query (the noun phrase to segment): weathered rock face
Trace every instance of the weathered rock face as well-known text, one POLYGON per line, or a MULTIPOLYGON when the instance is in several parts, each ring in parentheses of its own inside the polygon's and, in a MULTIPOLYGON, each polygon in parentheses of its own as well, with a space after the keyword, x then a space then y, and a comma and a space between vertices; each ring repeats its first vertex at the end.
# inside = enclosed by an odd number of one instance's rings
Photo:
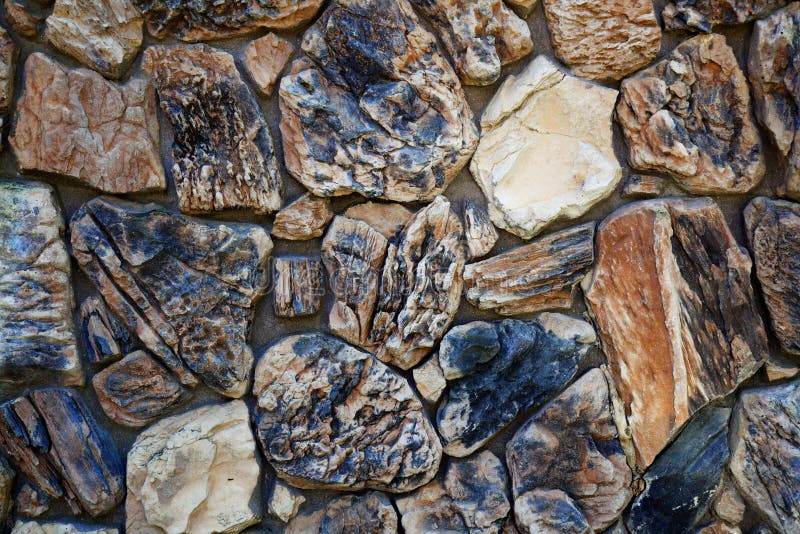
POLYGON ((745 250, 737 245, 717 205, 710 199, 665 199, 635 202, 616 211, 599 226, 596 242, 597 260, 593 275, 584 281, 584 290, 630 424, 638 468, 645 469, 689 417, 710 401, 725 396, 756 371, 768 353, 766 335, 756 306, 750 281, 751 261, 745 250))
POLYGON ((57 49, 107 77, 121 78, 137 54, 142 43, 143 33, 143 19, 130 0, 56 0, 52 13, 46 20, 45 39, 57 49))
POLYGON ((40 53, 33 53, 26 59, 24 88, 17 105, 15 123, 10 140, 21 169, 55 173, 76 178, 102 191, 113 193, 123 193, 166 189, 166 181, 158 150, 158 127, 155 108, 155 97, 151 84, 135 78, 124 85, 111 83, 95 72, 87 69, 69 69, 40 53))
POLYGON ((34 488, 31 484, 25 483, 18 493, 14 502, 15 513, 19 516, 30 518, 38 517, 49 511, 51 503, 49 497, 42 491, 34 488))
POLYGON ((8 464, 5 458, 0 454, 0 524, 5 524, 7 518, 11 508, 12 502, 12 492, 15 473, 8 464))
POLYGON ((230 54, 202 44, 198 45, 150 46, 144 53, 143 67, 154 79, 162 108, 172 124, 174 135, 172 150, 174 162, 171 172, 176 184, 180 211, 198 213, 229 209, 252 209, 260 214, 280 209, 283 185, 278 169, 271 135, 254 96, 242 79, 230 54))
POLYGON ((314 314, 319 310, 323 293, 323 285, 322 262, 317 259, 294 257, 288 258, 275 258, 274 263, 274 311, 277 316, 284 317, 294 317, 314 314))
POLYGON ((442 338, 438 359, 445 380, 453 380, 474 373, 479 365, 493 359, 500 351, 501 347, 498 332, 493 324, 481 320, 469 323, 455 326, 442 338))
POLYGON ((592 530, 580 508, 567 494, 560 490, 549 490, 535 489, 525 493, 515 500, 514 507, 517 527, 527 534, 591 534, 592 530))
POLYGON ((432 425, 425 415, 422 405, 404 378, 371 356, 325 334, 313 333, 287 337, 271 346, 260 359, 256 369, 253 393, 257 399, 255 422, 258 437, 267 458, 280 477, 296 487, 354 490, 370 488, 396 492, 409 491, 430 481, 435 475, 441 459, 441 446, 432 425))
POLYGON ((84 379, 76 339, 72 313, 74 306, 73 290, 70 284, 70 264, 64 240, 64 224, 54 191, 50 186, 40 183, 2 180, 0 186, 0 306, 0 381, 18 385, 42 383, 70 385, 83 385, 84 379))
POLYGON ((381 197, 398 201, 428 200, 442 192, 471 156, 477 140, 477 133, 469 106, 454 71, 442 55, 433 36, 422 27, 407 0, 335 0, 304 36, 302 46, 305 56, 293 62, 290 72, 282 78, 279 91, 284 155, 287 170, 313 193, 322 196, 340 195, 356 192, 369 197, 381 197))
POLYGON ((162 420, 148 428, 138 436, 127 456, 126 532, 224 532, 237 533, 260 520, 260 499, 258 494, 259 466, 254 438, 249 425, 248 409, 243 401, 232 401, 226 404, 205 406, 162 420))
POLYGON ((694 194, 724 193, 745 193, 755 187, 762 179, 765 169, 760 139, 750 109, 750 97, 746 79, 739 66, 732 50, 720 34, 696 36, 679 45, 667 58, 623 81, 615 113, 629 148, 628 160, 631 166, 639 170, 664 172, 670 175, 681 187, 694 194))
POLYGON ((74 214, 70 224, 73 257, 100 291, 110 308, 179 379, 183 385, 195 385, 198 376, 210 387, 227 396, 238 397, 244 394, 251 376, 253 356, 246 340, 255 302, 264 290, 267 280, 266 263, 273 244, 262 227, 251 224, 208 222, 167 212, 155 204, 143 205, 123 202, 100 197, 90 200, 74 214))
POLYGON ((439 363, 438 354, 433 354, 430 358, 420 365, 413 369, 412 373, 415 385, 422 398, 430 403, 436 403, 441 396, 446 386, 446 381, 439 363))
POLYGON ((594 244, 595 222, 561 230, 542 237, 530 243, 466 266, 464 272, 467 301, 481 309, 491 310, 502 315, 511 315, 541 311, 547 309, 564 309, 572 306, 575 286, 581 281, 594 262, 594 244))
POLYGON ((4 116, 9 110, 11 106, 13 98, 14 80, 19 51, 16 45, 11 39, 8 33, 4 29, 0 28, 0 127, 2 127, 4 120, 4 116))
POLYGON ((20 0, 4 0, 3 4, 8 22, 12 30, 21 35, 30 38, 35 38, 38 34, 39 30, 38 26, 43 22, 44 18, 33 12, 25 2, 20 0))
POLYGON ((762 17, 774 10, 786 4, 788 0, 737 0, 733 2, 722 0, 673 0, 665 6, 662 15, 666 30, 681 29, 710 32, 715 25, 731 25, 742 24, 762 17))
POLYGON ((538 56, 518 75, 511 75, 503 83, 486 108, 481 118, 481 139, 470 165, 471 173, 487 198, 490 217, 495 225, 528 240, 556 220, 577 218, 587 212, 592 206, 612 193, 622 176, 621 168, 614 153, 612 142, 612 117, 617 90, 591 84, 564 72, 547 56, 538 56))
POLYGON ((343 214, 346 217, 360 221, 366 222, 369 226, 376 230, 388 239, 393 239, 415 213, 400 203, 388 203, 374 202, 370 201, 357 204, 347 208, 343 214))
POLYGON ((659 53, 661 41, 661 30, 656 18, 651 0, 625 0, 613 2, 587 2, 580 0, 543 0, 544 9, 547 19, 555 54, 578 76, 596 80, 620 79, 650 63, 659 53))
POLYGON ((299 491, 288 485, 279 479, 275 479, 270 497, 268 501, 268 512, 282 521, 286 523, 296 516, 300 507, 306 500, 299 491))
POLYGON ((271 234, 276 238, 291 240, 307 240, 322 236, 328 224, 334 215, 328 199, 317 197, 310 194, 305 194, 276 213, 271 234))
POLYGON ((471 201, 467 201, 464 205, 462 215, 469 259, 474 259, 485 255, 489 253, 495 244, 499 236, 488 215, 484 210, 471 201))
POLYGON ((263 37, 253 40, 245 50, 243 63, 259 91, 265 95, 270 95, 281 73, 294 50, 292 43, 273 34, 269 33, 263 37))
POLYGON ((483 451, 467 459, 451 460, 442 481, 435 480, 410 494, 397 499, 396 503, 401 515, 401 522, 405 532, 409 534, 424 534, 437 531, 446 532, 467 532, 475 534, 499 534, 505 519, 511 508, 507 493, 507 473, 499 459, 489 451, 483 451))
POLYGON ((11 534, 119 534, 119 530, 115 528, 67 523, 53 523, 55 522, 44 523, 18 520, 12 529, 11 534))
MULTIPOLYGON (((470 374, 450 382, 446 395, 439 407, 437 415, 437 427, 444 444, 444 451, 451 456, 464 457, 475 451, 520 414, 541 404, 565 386, 574 376, 581 362, 595 343, 595 333, 588 323, 564 315, 546 313, 529 322, 509 319, 490 324, 496 331, 500 349, 493 358, 473 368, 470 374)), ((462 335, 462 330, 446 334, 442 343, 467 351, 474 350, 466 339, 455 341, 449 338, 462 335)), ((454 354, 450 360, 464 360, 454 354)), ((484 339, 479 339, 480 346, 485 346, 484 339)), ((471 331, 477 326, 474 322, 471 331)))
POLYGON ((81 331, 83 335, 87 358, 91 364, 105 364, 120 359, 130 351, 133 341, 130 333, 117 317, 109 310, 103 299, 95 294, 83 300, 80 307, 81 317, 81 331))
POLYGON ((614 523, 632 497, 631 481, 632 473, 626 462, 626 457, 618 438, 612 410, 609 386, 602 370, 595 368, 588 372, 531 418, 517 432, 507 446, 507 460, 512 477, 517 523, 523 530, 534 532, 536 524, 548 523, 546 512, 534 504, 541 501, 540 492, 557 490, 564 493, 562 497, 551 496, 552 506, 563 507, 574 506, 594 532, 602 531, 614 523), (530 492, 538 492, 529 497, 525 496, 530 492))
POLYGON ((114 446, 104 431, 98 426, 81 400, 72 390, 58 388, 31 391, 27 394, 0 405, 0 447, 21 472, 41 490, 52 497, 65 500, 74 514, 85 512, 95 517, 109 511, 120 503, 124 494, 124 469, 114 446))
POLYGON ((362 495, 343 496, 331 500, 320 510, 299 515, 287 525, 286 534, 319 534, 340 533, 377 534, 397 534, 397 516, 393 506, 386 496, 377 492, 368 492, 362 495))

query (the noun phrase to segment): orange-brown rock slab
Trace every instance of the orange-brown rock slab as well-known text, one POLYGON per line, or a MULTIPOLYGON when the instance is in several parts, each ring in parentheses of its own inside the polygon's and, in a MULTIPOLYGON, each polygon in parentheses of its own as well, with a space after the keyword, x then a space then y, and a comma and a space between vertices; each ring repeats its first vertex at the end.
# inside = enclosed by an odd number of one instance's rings
POLYGON ((365 222, 388 239, 394 238, 397 234, 405 225, 414 213, 413 211, 398 203, 363 202, 352 206, 344 211, 344 216, 365 222))
POLYGON ((25 37, 32 38, 38 36, 38 28, 44 19, 32 10, 28 4, 21 0, 5 0, 4 4, 6 15, 9 25, 13 31, 25 37))
POLYGON ((291 42, 281 38, 271 32, 263 37, 254 40, 245 48, 244 65, 259 91, 265 95, 269 96, 287 62, 294 51, 294 47, 291 42))
POLYGON ((291 240, 307 240, 322 236, 326 227, 334 215, 331 209, 329 199, 319 197, 306 193, 286 206, 276 213, 271 234, 276 238, 291 240))

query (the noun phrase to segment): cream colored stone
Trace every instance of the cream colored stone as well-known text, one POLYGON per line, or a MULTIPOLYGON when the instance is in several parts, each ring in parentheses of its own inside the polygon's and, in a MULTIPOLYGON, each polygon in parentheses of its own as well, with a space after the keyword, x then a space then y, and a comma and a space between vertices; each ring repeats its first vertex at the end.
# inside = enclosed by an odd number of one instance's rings
POLYGON ((28 521, 18 520, 14 526, 10 534, 118 534, 119 530, 115 528, 83 525, 67 523, 41 523, 34 521, 28 521))
POLYGON ((439 363, 438 354, 435 354, 422 364, 412 370, 412 374, 417 389, 420 394, 427 402, 434 403, 438 401, 446 386, 446 381, 439 363))
POLYGON ((246 47, 244 58, 244 65, 259 91, 265 95, 270 95, 278 78, 295 49, 292 43, 277 36, 273 32, 254 40, 246 47))
POLYGON ((270 498, 268 501, 268 512, 282 521, 286 523, 296 516, 300 507, 306 500, 304 496, 298 491, 281 480, 276 478, 270 498))

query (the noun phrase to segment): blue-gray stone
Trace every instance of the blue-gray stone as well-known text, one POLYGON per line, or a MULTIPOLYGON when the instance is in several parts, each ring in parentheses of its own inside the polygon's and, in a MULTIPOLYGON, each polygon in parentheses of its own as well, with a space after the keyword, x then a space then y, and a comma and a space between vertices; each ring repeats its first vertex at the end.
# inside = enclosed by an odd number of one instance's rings
POLYGON ((462 377, 472 373, 480 363, 484 363, 494 357, 500 351, 500 344, 497 332, 491 323, 479 321, 453 327, 442 339, 439 352, 439 364, 446 380, 450 380, 462 377))

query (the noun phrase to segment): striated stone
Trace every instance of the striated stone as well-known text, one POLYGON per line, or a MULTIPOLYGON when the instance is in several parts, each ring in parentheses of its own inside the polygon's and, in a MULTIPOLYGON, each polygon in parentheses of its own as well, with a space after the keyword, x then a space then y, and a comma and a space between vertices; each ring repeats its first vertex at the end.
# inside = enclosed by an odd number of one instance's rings
POLYGON ((470 165, 471 173, 487 198, 490 217, 495 225, 525 239, 530 239, 554 221, 579 217, 613 192, 623 173, 614 153, 612 139, 612 116, 617 94, 616 90, 589 83, 564 72, 546 55, 536 57, 519 75, 511 75, 503 83, 485 109, 481 118, 481 139, 470 165))
POLYGON ((44 20, 44 18, 33 12, 27 4, 22 0, 4 0, 4 4, 6 15, 9 25, 13 31, 27 38, 35 38, 38 34, 39 30, 39 26, 44 20))
POLYGON ((662 15, 666 30, 682 29, 706 32, 710 32, 715 25, 733 25, 742 24, 762 17, 774 10, 786 4, 789 0, 736 0, 732 2, 725 0, 673 0, 664 7, 662 15))
POLYGON ((302 514, 293 519, 287 526, 285 534, 331 534, 335 533, 372 534, 397 534, 397 516, 393 506, 386 496, 377 492, 368 492, 362 495, 351 495, 339 497, 330 500, 319 510, 302 514))
POLYGON ((434 353, 431 357, 422 364, 413 369, 412 374, 417 390, 422 398, 429 403, 436 403, 441 396, 446 386, 446 381, 439 363, 439 359, 438 354, 434 353))
POLYGON ((45 39, 59 51, 74 58, 84 65, 96 70, 107 77, 116 79, 123 76, 141 47, 143 36, 143 18, 130 0, 56 0, 52 13, 46 20, 45 39))
POLYGON ((370 201, 354 205, 346 209, 343 215, 349 218, 365 222, 388 239, 394 238, 415 213, 403 205, 398 203, 388 203, 374 202, 370 201))
POLYGON ((248 409, 243 401, 235 400, 225 404, 205 406, 159 421, 142 432, 131 447, 127 461, 126 531, 151 533, 212 532, 237 533, 260 521, 260 508, 258 495, 259 465, 255 442, 249 423, 248 409))
POLYGON ((305 55, 294 61, 289 73, 282 78, 279 90, 284 157, 288 172, 318 196, 334 196, 356 192, 368 197, 380 197, 397 201, 429 200, 443 191, 471 156, 477 141, 477 133, 470 108, 453 69, 443 56, 434 37, 420 23, 407 0, 334 0, 303 37, 302 48, 305 55))
POLYGON ((628 145, 628 161, 634 169, 667 173, 683 188, 692 194, 727 193, 745 193, 757 186, 766 171, 760 138, 752 116, 748 86, 734 54, 723 36, 714 34, 697 36, 682 43, 667 58, 622 81, 621 96, 616 107, 616 116, 628 145))
POLYGON ((5 525, 9 513, 12 505, 12 491, 14 482, 15 474, 14 470, 9 466, 7 461, 4 456, 0 453, 0 525, 5 525))
POLYGON ((455 326, 447 332, 441 342, 438 359, 445 380, 454 380, 474 373, 479 365, 493 359, 500 351, 501 347, 498 332, 492 323, 481 321, 477 321, 455 326))
POLYGON ((298 491, 285 483, 279 479, 275 479, 270 497, 268 501, 268 512, 282 521, 286 523, 296 516, 300 507, 306 500, 304 496, 298 491))
POLYGON ((20 489, 15 500, 14 506, 16 514, 30 518, 38 517, 50 510, 50 500, 46 494, 27 483, 20 489))
POLYGON ((751 261, 745 250, 736 243, 718 206, 710 199, 673 199, 634 202, 616 211, 600 224, 596 241, 597 261, 593 274, 584 280, 584 292, 630 424, 638 469, 646 468, 692 414, 711 401, 727 395, 760 367, 768 352, 766 334, 756 306, 750 279, 751 261))
POLYGON ((94 364, 106 364, 120 359, 131 350, 133 343, 131 334, 118 318, 109 309, 100 296, 92 295, 84 300, 80 306, 81 322, 81 331, 83 336, 88 362, 94 364))
POLYGON ((316 258, 274 258, 274 311, 277 316, 284 317, 294 317, 314 314, 319 310, 323 293, 323 287, 322 262, 316 258))
POLYGON ((144 52, 143 67, 154 79, 162 108, 172 124, 174 136, 172 144, 173 165, 172 176, 175 181, 180 211, 188 213, 200 213, 230 209, 252 209, 259 214, 280 209, 283 186, 270 132, 254 96, 242 79, 230 54, 203 44, 198 45, 152 46, 144 52))
POLYGON ((48 496, 65 500, 74 515, 85 512, 93 516, 104 514, 118 505, 124 496, 124 469, 113 443, 105 432, 97 425, 86 407, 73 390, 60 388, 33 391, 0 405, 0 447, 27 478, 48 496))
POLYGON ((264 228, 253 224, 210 222, 170 213, 155 204, 134 204, 101 197, 90 200, 74 213, 70 225, 73 255, 82 269, 97 287, 111 309, 178 378, 183 385, 194 386, 198 376, 209 386, 225 396, 238 397, 245 393, 251 376, 253 355, 246 341, 255 303, 264 291, 268 277, 267 260, 273 245, 264 228))
POLYGON ((119 530, 115 528, 67 523, 53 523, 55 522, 44 523, 18 520, 12 529, 11 534, 119 534, 119 530))
POLYGON ((270 32, 263 37, 251 41, 245 50, 243 64, 258 90, 264 95, 269 96, 286 64, 294 51, 294 47, 291 42, 281 38, 270 32))
POLYGON ((0 28, 0 127, 2 127, 5 121, 4 116, 10 109, 12 105, 14 93, 14 82, 17 60, 18 62, 19 49, 11 39, 6 29, 0 28))
POLYGON ((625 182, 623 188, 622 196, 628 198, 642 198, 657 197, 662 195, 664 191, 664 182, 660 177, 652 175, 648 175, 632 174, 625 182))
POLYGON ((469 200, 464 203, 462 215, 469 259, 474 259, 485 255, 489 253, 498 239, 498 234, 487 213, 473 202, 469 200))
MULTIPOLYGON (((459 457, 467 456, 479 448, 522 413, 540 405, 565 386, 573 377, 596 340, 592 327, 586 322, 560 314, 545 313, 530 322, 508 319, 491 323, 497 334, 501 349, 493 358, 473 368, 471 374, 449 382, 449 388, 437 412, 437 427, 447 455, 459 457)), ((451 343, 463 351, 472 350, 467 342, 452 343, 451 337, 460 336, 462 332, 450 330, 441 344, 451 343)), ((450 358, 460 359, 454 355, 450 358)))
POLYGON ((589 534, 593 532, 583 512, 569 496, 561 490, 533 489, 515 499, 514 508, 517 526, 524 532, 528 534, 589 534))
POLYGON ((70 283, 71 269, 64 238, 64 224, 54 189, 43 183, 2 180, 0 184, 0 370, 0 383, 23 385, 42 383, 69 385, 83 385, 84 377, 78 352, 73 318, 74 298, 70 283))
POLYGON ((88 69, 69 69, 39 52, 29 55, 25 65, 24 88, 17 105, 15 123, 9 140, 22 170, 48 172, 76 178, 90 186, 109 193, 125 193, 166 189, 166 180, 159 153, 159 129, 156 115, 155 96, 151 83, 135 78, 123 85, 105 80, 100 74, 88 69))
POLYGON ((276 213, 271 234, 276 238, 291 240, 307 240, 322 236, 328 224, 334 216, 329 199, 317 197, 307 193, 289 204, 276 213))
POLYGON ((549 234, 530 243, 465 267, 464 278, 467 300, 475 306, 503 315, 514 315, 552 309, 566 309, 572 306, 575 286, 582 280, 594 262, 594 243, 595 223, 591 222, 549 234))
POLYGON ((420 401, 404 378, 369 354, 358 350, 333 337, 318 332, 286 337, 269 348, 259 361, 255 374, 253 393, 257 400, 255 424, 263 451, 280 478, 297 487, 354 490, 367 488, 398 492, 410 491, 430 481, 435 475, 441 459, 441 445, 420 401))

